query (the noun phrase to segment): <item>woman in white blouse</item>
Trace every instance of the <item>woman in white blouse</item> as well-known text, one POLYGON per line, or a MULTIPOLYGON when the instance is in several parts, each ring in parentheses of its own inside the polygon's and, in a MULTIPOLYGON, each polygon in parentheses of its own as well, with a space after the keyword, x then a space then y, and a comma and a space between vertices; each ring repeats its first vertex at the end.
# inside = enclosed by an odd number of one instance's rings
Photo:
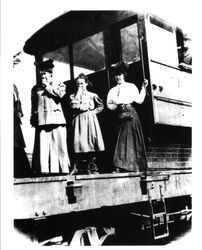
POLYGON ((146 95, 146 88, 148 84, 148 80, 144 80, 141 90, 139 91, 135 84, 131 83, 125 81, 125 77, 128 66, 124 61, 120 63, 116 64, 112 67, 112 71, 114 75, 117 85, 110 90, 107 97, 107 107, 111 110, 116 110, 117 118, 118 118, 116 135, 115 142, 115 148, 113 160, 113 164, 115 168, 115 172, 126 171, 131 171, 136 172, 145 171, 147 167, 146 154, 143 135, 140 121, 135 109, 133 105, 135 103, 141 104, 144 100, 146 95))

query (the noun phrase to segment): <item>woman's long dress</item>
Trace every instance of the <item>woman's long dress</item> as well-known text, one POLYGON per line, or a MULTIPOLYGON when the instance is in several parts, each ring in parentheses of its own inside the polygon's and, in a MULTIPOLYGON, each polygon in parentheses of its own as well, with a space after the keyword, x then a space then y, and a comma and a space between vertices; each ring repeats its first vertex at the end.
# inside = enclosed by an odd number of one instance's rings
POLYGON ((136 172, 145 171, 147 168, 146 152, 145 147, 143 134, 140 120, 136 111, 132 104, 136 100, 139 104, 144 100, 144 94, 138 92, 138 91, 134 84, 129 83, 125 83, 121 88, 117 86, 111 89, 108 94, 107 100, 107 104, 108 108, 112 110, 116 110, 117 118, 117 129, 115 139, 115 147, 113 161, 114 166, 130 171, 136 172), (116 105, 115 102, 117 95, 120 95, 122 100, 123 105, 116 105), (131 116, 128 118, 120 118, 123 113, 125 114, 126 111, 131 116))
POLYGON ((93 152, 104 151, 105 148, 103 139, 97 116, 96 114, 102 111, 104 107, 102 101, 97 94, 87 91, 86 90, 83 94, 78 97, 76 93, 70 96, 70 104, 72 108, 73 112, 73 129, 74 133, 73 144, 75 153, 82 153, 93 152))

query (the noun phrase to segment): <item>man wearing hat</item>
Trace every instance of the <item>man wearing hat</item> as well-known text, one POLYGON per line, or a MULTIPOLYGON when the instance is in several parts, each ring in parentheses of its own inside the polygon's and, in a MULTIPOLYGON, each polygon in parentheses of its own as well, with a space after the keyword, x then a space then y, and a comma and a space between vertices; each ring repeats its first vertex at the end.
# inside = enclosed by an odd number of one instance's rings
POLYGON ((36 128, 34 148, 32 163, 32 167, 35 174, 46 173, 69 173, 69 168, 70 162, 68 153, 67 148, 67 138, 66 123, 61 105, 61 98, 65 95, 66 91, 66 86, 62 83, 53 81, 52 77, 52 73, 54 65, 51 59, 36 65, 39 70, 41 78, 41 83, 33 87, 31 94, 31 100, 32 104, 31 117, 30 122, 32 126, 36 128))

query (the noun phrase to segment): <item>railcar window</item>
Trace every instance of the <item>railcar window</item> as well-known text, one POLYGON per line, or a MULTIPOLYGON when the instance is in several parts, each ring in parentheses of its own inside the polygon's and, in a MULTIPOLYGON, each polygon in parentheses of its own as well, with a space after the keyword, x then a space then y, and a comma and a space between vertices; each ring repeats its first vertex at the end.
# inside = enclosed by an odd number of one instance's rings
POLYGON ((183 71, 185 71, 191 73, 192 71, 192 56, 191 43, 191 39, 187 33, 182 33, 182 31, 178 28, 176 31, 177 44, 179 64, 179 68, 183 71))
POLYGON ((170 66, 176 67, 178 66, 178 62, 177 45, 176 36, 174 32, 174 30, 168 30, 151 23, 150 23, 148 32, 147 36, 148 42, 149 51, 150 59, 170 66))
POLYGON ((54 71, 54 78, 58 80, 58 81, 62 81, 62 82, 70 80, 70 72, 69 57, 69 53, 68 46, 66 46, 53 51, 47 53, 43 56, 44 58, 44 60, 49 59, 55 60, 54 61, 54 66, 55 64, 54 71))
POLYGON ((83 73, 87 74, 99 71, 105 68, 105 59, 104 50, 103 33, 101 32, 91 36, 90 36, 73 44, 73 52, 74 70, 74 74, 75 76, 79 74, 79 73, 83 73))
POLYGON ((168 23, 164 20, 160 18, 158 18, 154 16, 153 18, 151 15, 149 19, 151 23, 164 29, 168 31, 173 32, 173 27, 168 23))
POLYGON ((121 38, 122 54, 122 59, 127 62, 129 63, 131 62, 135 62, 139 60, 140 60, 139 47, 138 37, 138 33, 137 24, 135 23, 120 30, 121 34, 121 38))

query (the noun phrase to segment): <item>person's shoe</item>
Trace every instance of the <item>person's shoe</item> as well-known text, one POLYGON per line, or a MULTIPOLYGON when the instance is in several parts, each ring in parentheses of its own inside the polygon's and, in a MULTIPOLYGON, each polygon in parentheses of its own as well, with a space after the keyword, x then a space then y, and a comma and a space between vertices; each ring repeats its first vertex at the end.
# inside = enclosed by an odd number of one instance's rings
POLYGON ((117 174, 115 173, 120 173, 120 169, 118 168, 117 168, 111 173, 117 174))
POLYGON ((93 162, 90 162, 87 167, 87 173, 90 174, 95 174, 99 173, 97 165, 93 162))

